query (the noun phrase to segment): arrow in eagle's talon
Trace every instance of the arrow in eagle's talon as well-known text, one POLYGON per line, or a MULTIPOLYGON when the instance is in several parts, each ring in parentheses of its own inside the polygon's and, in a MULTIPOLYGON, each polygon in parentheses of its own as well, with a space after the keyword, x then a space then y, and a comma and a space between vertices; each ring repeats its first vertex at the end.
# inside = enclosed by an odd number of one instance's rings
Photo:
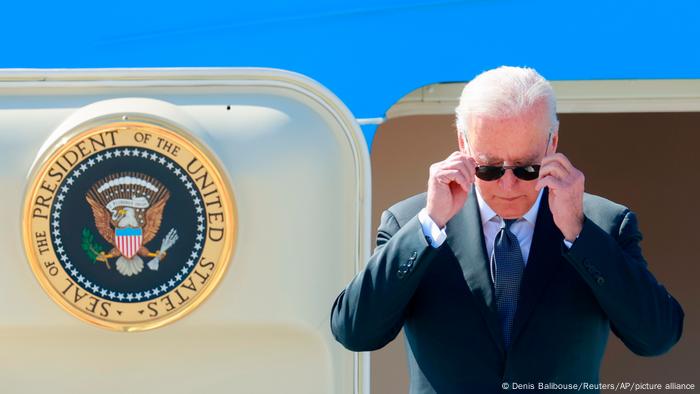
POLYGON ((152 270, 155 271, 157 271, 159 267, 159 258, 157 257, 155 257, 147 263, 147 267, 152 270))

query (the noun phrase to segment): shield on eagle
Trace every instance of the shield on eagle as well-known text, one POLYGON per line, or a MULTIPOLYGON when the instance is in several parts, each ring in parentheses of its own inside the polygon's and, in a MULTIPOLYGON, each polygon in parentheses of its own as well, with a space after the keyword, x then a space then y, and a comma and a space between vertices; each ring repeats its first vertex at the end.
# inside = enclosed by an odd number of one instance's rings
POLYGON ((133 228, 130 227, 126 228, 116 228, 115 233, 116 245, 122 255, 129 259, 131 259, 139 250, 141 246, 143 237, 142 236, 142 228, 133 228))

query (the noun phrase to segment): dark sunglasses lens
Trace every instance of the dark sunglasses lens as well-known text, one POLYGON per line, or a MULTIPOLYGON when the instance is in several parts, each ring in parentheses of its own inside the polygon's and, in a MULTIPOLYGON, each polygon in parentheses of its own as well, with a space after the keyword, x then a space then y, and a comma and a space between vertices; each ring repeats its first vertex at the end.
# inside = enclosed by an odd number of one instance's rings
POLYGON ((499 178, 503 175, 505 171, 503 167, 493 166, 480 166, 476 168, 476 176, 481 179, 486 181, 490 181, 495 180, 499 178))
POLYGON ((540 165, 531 165, 529 166, 517 167, 513 169, 514 175, 520 179, 525 180, 534 180, 538 178, 539 174, 540 165))

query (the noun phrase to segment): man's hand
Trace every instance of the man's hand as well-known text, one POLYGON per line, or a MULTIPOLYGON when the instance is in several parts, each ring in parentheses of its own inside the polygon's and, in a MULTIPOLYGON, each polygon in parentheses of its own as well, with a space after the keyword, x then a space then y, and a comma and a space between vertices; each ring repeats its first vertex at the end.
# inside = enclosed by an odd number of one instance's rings
POLYGON ((430 174, 428 183, 427 202, 426 210, 431 219, 441 228, 462 208, 467 198, 469 191, 474 180, 476 163, 473 159, 458 151, 453 153, 443 161, 430 165, 430 174))
POLYGON ((555 153, 545 157, 541 164, 539 179, 536 185, 538 191, 545 187, 549 187, 549 194, 548 199, 550 208, 555 223, 567 241, 573 242, 582 230, 584 217, 583 212, 584 176, 582 172, 575 168, 562 153, 555 153))

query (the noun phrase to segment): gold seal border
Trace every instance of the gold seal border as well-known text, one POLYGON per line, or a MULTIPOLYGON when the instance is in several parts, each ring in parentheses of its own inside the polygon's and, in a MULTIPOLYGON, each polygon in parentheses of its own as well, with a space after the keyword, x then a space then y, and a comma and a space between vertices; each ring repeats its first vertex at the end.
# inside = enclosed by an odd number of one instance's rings
MULTIPOLYGON (((95 326, 121 332, 133 332, 149 330, 167 325, 187 315, 199 307, 212 293, 228 270, 236 242, 238 231, 237 212, 234 195, 223 166, 217 156, 206 147, 196 136, 173 124, 143 117, 137 121, 117 121, 116 119, 104 118, 84 123, 66 133, 41 154, 29 175, 24 197, 22 216, 22 241, 31 270, 41 287, 54 302, 71 315, 95 326), (81 140, 107 130, 135 128, 167 137, 189 151, 208 169, 219 189, 225 217, 231 219, 226 228, 227 232, 218 258, 216 270, 212 272, 210 282, 202 287, 189 303, 179 308, 175 312, 150 320, 134 322, 118 322, 101 319, 76 307, 62 296, 59 290, 50 283, 35 252, 32 231, 31 209, 41 183, 54 161, 81 140)), ((162 296, 173 294, 177 287, 162 296)), ((51 207, 56 202, 52 198, 51 207)), ((58 260, 54 250, 53 256, 58 260)), ((191 277, 194 271, 186 277, 191 277)))

